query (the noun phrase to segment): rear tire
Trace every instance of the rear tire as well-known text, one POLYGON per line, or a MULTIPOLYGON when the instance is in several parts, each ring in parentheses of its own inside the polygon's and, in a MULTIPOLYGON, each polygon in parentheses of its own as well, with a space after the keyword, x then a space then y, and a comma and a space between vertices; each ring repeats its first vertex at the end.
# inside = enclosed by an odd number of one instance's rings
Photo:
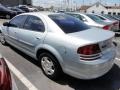
POLYGON ((57 80, 61 77, 58 77, 62 74, 62 70, 60 66, 60 65, 55 57, 51 54, 46 52, 47 53, 43 53, 39 55, 39 59, 41 68, 44 74, 49 78, 53 80, 57 80))

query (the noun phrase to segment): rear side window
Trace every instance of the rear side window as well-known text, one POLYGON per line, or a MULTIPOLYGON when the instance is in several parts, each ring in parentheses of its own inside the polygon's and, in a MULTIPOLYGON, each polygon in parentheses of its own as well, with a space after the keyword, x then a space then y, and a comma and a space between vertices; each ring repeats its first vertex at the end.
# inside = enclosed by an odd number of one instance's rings
POLYGON ((52 14, 54 15, 49 15, 49 16, 61 29, 66 33, 72 33, 82 31, 90 28, 90 27, 82 22, 78 19, 69 15, 63 14, 52 14))
POLYGON ((35 31, 44 32, 45 31, 45 27, 44 24, 41 19, 35 16, 29 16, 29 17, 24 25, 24 28, 30 30, 35 31))
POLYGON ((25 21, 27 18, 27 16, 25 15, 21 15, 19 16, 18 16, 14 18, 10 21, 11 26, 14 27, 23 28, 23 26, 25 22, 25 21))

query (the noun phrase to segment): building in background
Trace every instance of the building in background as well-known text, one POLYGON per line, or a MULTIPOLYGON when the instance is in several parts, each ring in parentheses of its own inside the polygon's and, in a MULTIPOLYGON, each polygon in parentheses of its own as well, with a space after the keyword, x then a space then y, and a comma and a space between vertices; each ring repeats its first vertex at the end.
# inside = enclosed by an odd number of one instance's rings
POLYGON ((0 3, 6 6, 11 6, 22 5, 20 4, 25 5, 31 5, 32 3, 32 1, 30 0, 0 0, 0 3))
POLYGON ((116 5, 112 6, 104 5, 99 2, 98 2, 90 6, 88 6, 84 5, 80 7, 80 12, 85 13, 91 13, 104 14, 118 15, 120 15, 120 5, 116 5))

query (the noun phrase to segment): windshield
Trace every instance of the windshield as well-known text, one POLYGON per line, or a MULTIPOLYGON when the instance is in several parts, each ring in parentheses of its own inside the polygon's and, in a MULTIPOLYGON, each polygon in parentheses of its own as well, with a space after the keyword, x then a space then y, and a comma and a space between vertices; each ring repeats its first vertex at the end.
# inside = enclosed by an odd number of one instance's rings
POLYGON ((54 15, 49 15, 49 16, 61 29, 66 33, 72 33, 81 31, 91 28, 76 18, 69 15, 63 14, 52 14, 54 15))
POLYGON ((2 5, 0 5, 0 9, 4 11, 9 11, 11 10, 7 8, 2 5))

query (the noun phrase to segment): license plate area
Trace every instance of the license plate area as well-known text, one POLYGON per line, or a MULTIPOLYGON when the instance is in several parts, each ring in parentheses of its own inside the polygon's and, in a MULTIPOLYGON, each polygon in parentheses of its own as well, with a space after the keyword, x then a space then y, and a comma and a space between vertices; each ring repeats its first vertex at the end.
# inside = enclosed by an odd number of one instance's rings
POLYGON ((104 51, 111 47, 112 47, 112 39, 108 39, 110 40, 106 40, 102 42, 99 44, 100 46, 101 51, 104 51))

